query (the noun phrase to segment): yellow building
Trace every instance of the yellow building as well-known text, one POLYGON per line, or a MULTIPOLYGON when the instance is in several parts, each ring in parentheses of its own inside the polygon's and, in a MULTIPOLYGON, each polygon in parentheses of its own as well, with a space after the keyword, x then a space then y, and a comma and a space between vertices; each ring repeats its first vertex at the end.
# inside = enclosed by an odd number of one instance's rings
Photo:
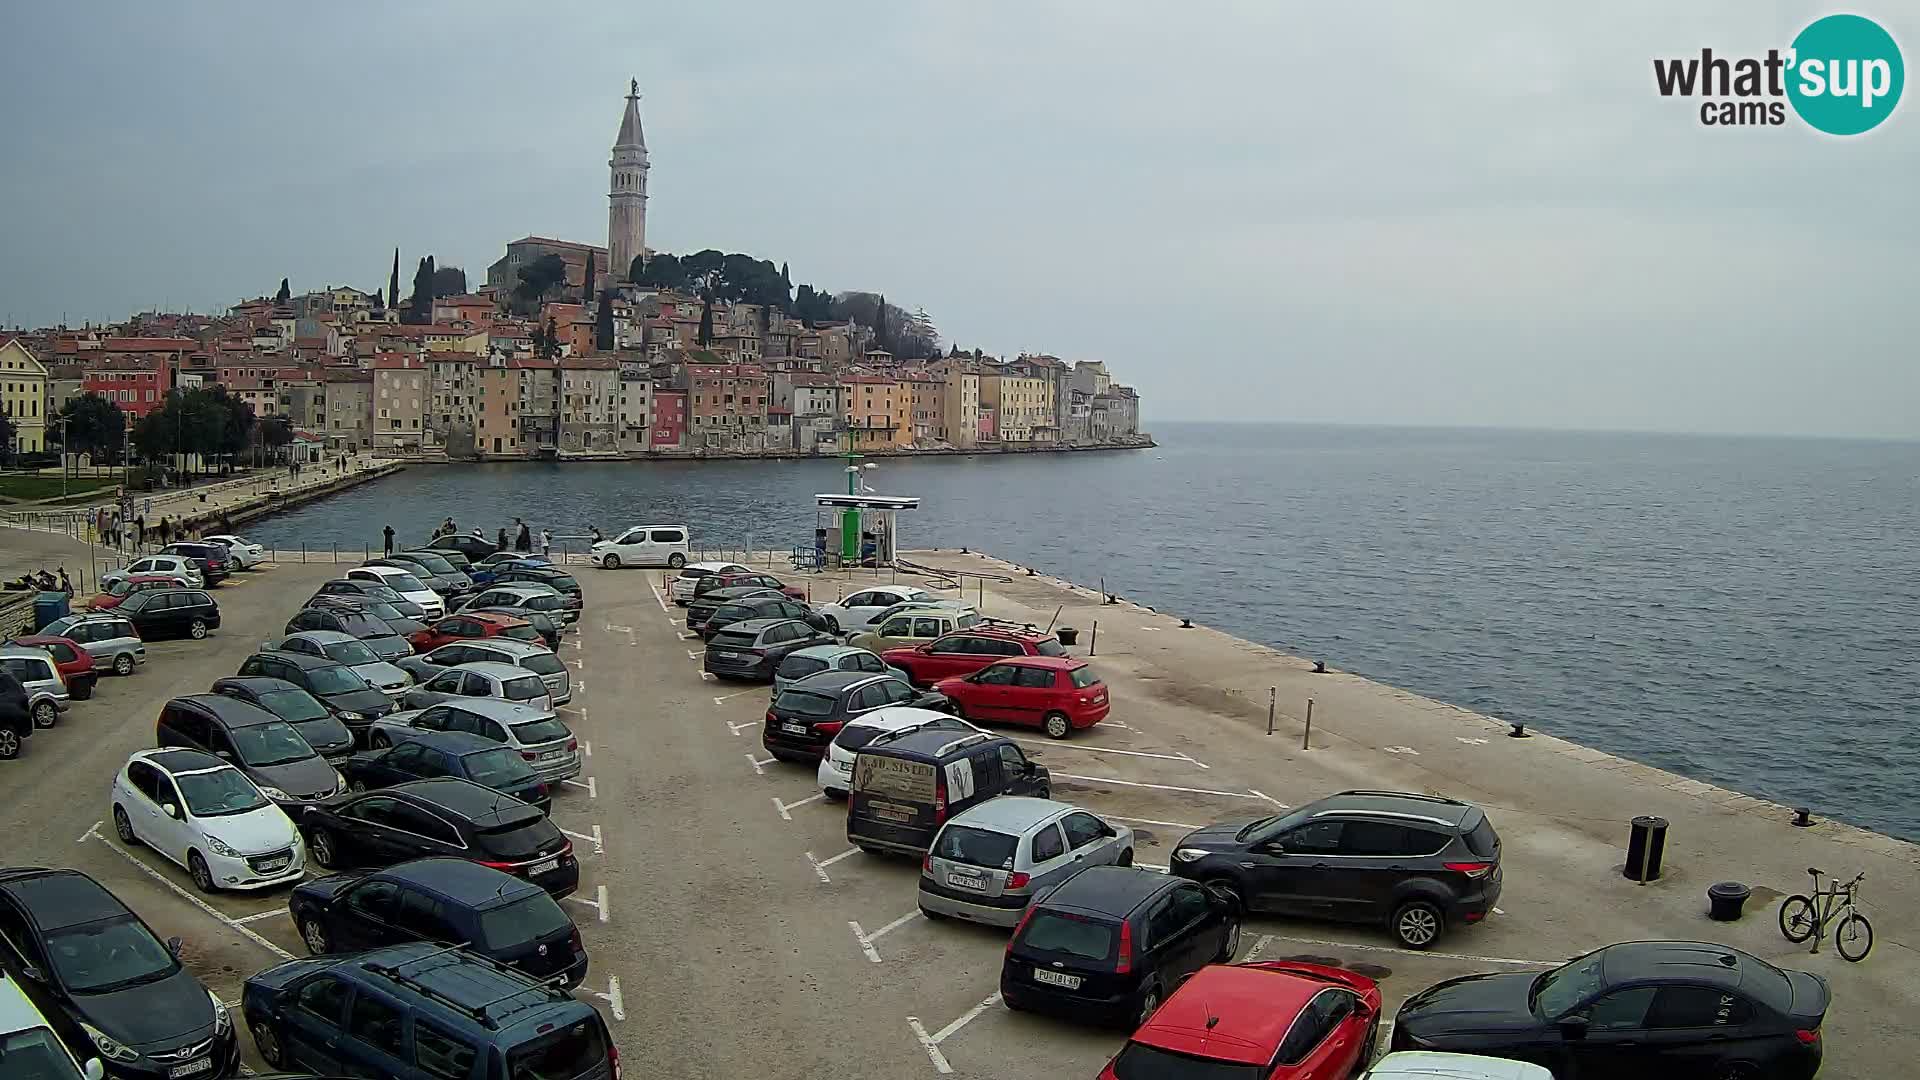
POLYGON ((850 450, 911 448, 913 443, 912 396, 908 387, 891 379, 872 376, 850 376, 840 380, 845 384, 844 407, 850 450))
POLYGON ((1049 379, 1017 376, 1003 371, 981 374, 979 381, 979 405, 995 409, 997 436, 1003 443, 1024 443, 1038 441, 1053 441, 1052 388, 1049 379))
POLYGON ((13 424, 16 433, 12 449, 19 453, 37 453, 45 451, 46 401, 48 373, 46 369, 18 339, 9 339, 0 349, 0 408, 13 424))

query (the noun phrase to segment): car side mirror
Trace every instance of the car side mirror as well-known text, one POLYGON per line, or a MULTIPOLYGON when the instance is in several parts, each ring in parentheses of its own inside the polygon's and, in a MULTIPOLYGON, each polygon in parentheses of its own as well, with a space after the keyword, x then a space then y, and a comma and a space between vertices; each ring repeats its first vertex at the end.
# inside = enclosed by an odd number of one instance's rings
POLYGON ((1590 1023, 1590 1018, 1583 1014, 1571 1014, 1561 1018, 1557 1023, 1564 1038, 1571 1040, 1583 1039, 1587 1034, 1590 1023))
POLYGON ((23 975, 32 981, 45 983, 46 979, 45 974, 36 966, 32 964, 24 964, 21 970, 23 975))
POLYGON ((163 807, 164 811, 169 817, 177 819, 180 817, 179 807, 171 803, 166 803, 163 807))
POLYGON ((180 956, 183 944, 182 938, 178 936, 171 936, 166 941, 166 946, 170 954, 177 959, 180 956))
POLYGON ((1355 1001, 1353 1008, 1353 1015, 1363 1019, 1371 1016, 1373 1011, 1369 1005, 1364 1001, 1355 1001))
POLYGON ((231 762, 233 759, 233 752, 225 750, 216 751, 215 756, 225 761, 231 762))

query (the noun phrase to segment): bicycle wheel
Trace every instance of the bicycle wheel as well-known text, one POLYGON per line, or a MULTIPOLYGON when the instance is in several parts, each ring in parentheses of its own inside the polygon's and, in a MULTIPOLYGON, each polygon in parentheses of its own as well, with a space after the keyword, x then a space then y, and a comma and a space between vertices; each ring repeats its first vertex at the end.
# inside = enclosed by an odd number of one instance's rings
POLYGON ((1864 959, 1871 950, 1873 941, 1871 924, 1863 915, 1850 911, 1839 922, 1834 937, 1836 947, 1844 959, 1850 962, 1858 962, 1864 959))
POLYGON ((1804 895, 1797 894, 1787 897, 1779 912, 1780 929, 1787 940, 1794 943, 1804 942, 1812 936, 1817 922, 1813 900, 1804 895))

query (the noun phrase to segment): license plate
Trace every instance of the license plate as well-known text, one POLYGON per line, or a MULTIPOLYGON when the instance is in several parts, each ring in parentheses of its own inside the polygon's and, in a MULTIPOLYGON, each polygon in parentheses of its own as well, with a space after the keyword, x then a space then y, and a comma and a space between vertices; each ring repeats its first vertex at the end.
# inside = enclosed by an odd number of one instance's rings
POLYGON ((279 871, 285 868, 290 863, 290 858, 281 858, 259 864, 259 871, 262 873, 271 873, 279 871))
POLYGON ((807 734, 809 730, 806 725, 797 723, 782 723, 781 730, 788 733, 802 735, 807 734))
POLYGON ((1094 703, 1104 703, 1107 699, 1105 693, 1098 695, 1094 698, 1094 703))
POLYGON ((551 760, 560 758, 566 755, 567 751, 563 750, 553 750, 543 752, 540 756, 540 760, 551 760))
POLYGON ((949 885, 956 888, 985 892, 988 884, 980 878, 954 874, 949 874, 947 880, 949 885))
POLYGON ((536 875, 550 872, 556 870, 558 866, 558 859, 550 859, 531 865, 528 869, 528 873, 532 875, 536 875))
POLYGON ((712 655, 718 659, 724 659, 731 660, 739 658, 739 654, 734 652, 724 651, 715 651, 712 655))
POLYGON ((169 1078, 178 1078, 198 1075, 212 1071, 214 1062, 210 1057, 171 1067, 167 1074, 169 1078))
POLYGON ((1035 968, 1033 972, 1033 980, 1039 983, 1062 987, 1068 989, 1077 989, 1081 986, 1082 977, 1063 974, 1040 968, 1035 968))
POLYGON ((880 820, 902 823, 910 822, 914 816, 912 808, 884 802, 874 802, 869 804, 869 808, 874 817, 880 820))

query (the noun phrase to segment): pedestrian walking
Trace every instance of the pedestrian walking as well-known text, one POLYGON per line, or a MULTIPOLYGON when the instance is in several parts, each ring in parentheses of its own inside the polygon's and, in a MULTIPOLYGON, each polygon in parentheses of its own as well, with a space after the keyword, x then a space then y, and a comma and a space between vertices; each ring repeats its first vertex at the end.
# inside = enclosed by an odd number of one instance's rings
POLYGON ((227 511, 224 508, 220 513, 220 527, 223 534, 232 534, 233 528, 231 520, 227 511))
POLYGON ((549 529, 543 528, 540 535, 541 551, 542 556, 546 558, 550 558, 552 545, 552 535, 549 529))
POLYGON ((517 532, 515 539, 515 550, 523 553, 531 553, 531 529, 522 519, 516 517, 517 532))
POLYGON ((135 517, 134 547, 137 552, 144 544, 146 530, 145 523, 145 514, 135 517))
POLYGON ((169 544, 172 532, 172 526, 168 517, 163 515, 158 527, 159 542, 163 548, 169 544))
POLYGON ((591 538, 591 542, 596 544, 603 542, 605 538, 597 526, 590 527, 591 538))
POLYGON ((395 531, 390 523, 383 528, 384 546, 384 555, 391 556, 394 551, 394 543, 395 531))

